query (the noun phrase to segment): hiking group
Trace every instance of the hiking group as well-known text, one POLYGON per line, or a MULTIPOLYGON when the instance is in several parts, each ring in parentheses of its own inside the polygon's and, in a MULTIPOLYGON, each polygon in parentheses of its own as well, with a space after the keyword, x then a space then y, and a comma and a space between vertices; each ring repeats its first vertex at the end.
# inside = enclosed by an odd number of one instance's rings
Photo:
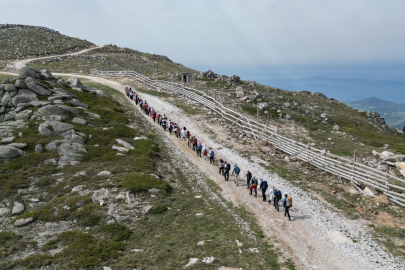
MULTIPOLYGON (((202 142, 198 140, 196 136, 191 134, 185 127, 181 128, 178 124, 174 122, 164 114, 157 113, 153 107, 149 106, 146 100, 141 99, 138 94, 133 91, 131 87, 125 86, 125 92, 127 97, 134 101, 136 105, 139 105, 141 109, 147 116, 151 116, 154 122, 161 126, 164 131, 168 130, 170 134, 174 133, 178 139, 182 139, 187 142, 188 147, 195 151, 198 157, 203 157, 205 161, 208 155, 209 157, 210 164, 215 165, 215 154, 212 148, 210 148, 205 145, 203 146, 202 142)), ((289 210, 292 206, 292 198, 286 194, 282 197, 282 192, 273 186, 269 190, 267 181, 262 179, 259 180, 248 170, 245 175, 247 188, 250 192, 251 196, 254 189, 255 193, 255 197, 257 197, 257 189, 261 190, 263 201, 267 201, 267 195, 269 198, 268 202, 271 206, 272 203, 276 210, 279 211, 279 203, 282 202, 284 209, 284 216, 288 216, 288 220, 291 220, 289 210)), ((229 181, 229 174, 231 170, 231 165, 226 161, 219 159, 219 174, 224 176, 225 181, 229 181)), ((235 176, 235 181, 236 186, 239 186, 239 182, 241 170, 235 163, 231 174, 235 176)))

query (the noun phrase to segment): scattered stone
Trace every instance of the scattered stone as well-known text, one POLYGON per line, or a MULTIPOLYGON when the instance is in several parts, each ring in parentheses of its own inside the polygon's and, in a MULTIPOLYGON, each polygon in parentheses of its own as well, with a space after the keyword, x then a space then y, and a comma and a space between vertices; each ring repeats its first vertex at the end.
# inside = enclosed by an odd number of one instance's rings
POLYGON ((14 224, 15 227, 21 227, 26 225, 30 223, 34 220, 31 216, 30 218, 25 219, 21 219, 17 220, 14 224))
POLYGON ((25 79, 29 77, 37 79, 41 78, 41 72, 34 68, 24 67, 20 69, 19 72, 18 78, 23 79, 25 79))
POLYGON ((98 176, 110 176, 112 173, 109 171, 101 171, 101 172, 96 175, 98 176))
POLYGON ((363 191, 365 195, 372 197, 375 197, 376 195, 375 191, 373 191, 370 187, 366 187, 363 191))
POLYGON ((203 240, 201 241, 200 241, 196 244, 199 246, 201 246, 205 244, 205 241, 203 240))
POLYGON ((144 136, 140 136, 142 137, 136 137, 134 138, 135 142, 137 140, 145 140, 150 139, 144 136))
POLYGON ((245 92, 243 88, 244 87, 239 86, 241 87, 238 87, 236 88, 236 92, 237 98, 241 98, 245 96, 245 92))
POLYGON ((45 227, 48 231, 55 232, 61 232, 69 230, 69 226, 70 226, 72 222, 70 221, 61 221, 57 222, 47 222, 45 223, 45 227))
POLYGON ((184 267, 188 267, 197 263, 199 260, 198 258, 190 258, 189 261, 184 267))
POLYGON ((339 125, 334 125, 333 130, 335 131, 339 131, 340 128, 339 125))
POLYGON ((12 143, 10 142, 14 141, 15 137, 8 137, 3 139, 2 138, 1 143, 12 143))
POLYGON ((67 83, 68 83, 73 87, 82 88, 80 89, 84 88, 83 84, 81 82, 78 78, 73 76, 74 77, 70 77, 67 81, 67 83))
POLYGON ((144 250, 142 249, 134 249, 130 251, 137 252, 141 252, 144 250))
POLYGON ((107 225, 114 224, 115 222, 115 220, 113 219, 111 219, 107 221, 107 225))
POLYGON ((88 122, 87 121, 81 118, 76 117, 71 121, 74 123, 76 123, 80 125, 84 125, 88 122))
POLYGON ((114 145, 113 144, 112 149, 115 150, 122 152, 129 152, 129 149, 125 148, 126 147, 121 147, 114 145))
POLYGON ((15 216, 19 215, 23 213, 24 213, 25 209, 25 207, 22 203, 16 202, 15 201, 12 211, 12 215, 15 216))
POLYGON ((43 123, 39 125, 38 130, 41 135, 51 136, 52 135, 58 135, 63 133, 69 130, 74 129, 74 127, 73 125, 57 121, 48 120, 43 123), (48 128, 51 127, 52 131, 48 128))
POLYGON ((101 90, 94 90, 96 95, 103 96, 105 96, 104 92, 101 90))
POLYGON ((129 217, 125 216, 118 215, 115 217, 116 221, 121 223, 126 221, 128 218, 129 217))
POLYGON ((117 143, 121 144, 123 146, 128 149, 133 150, 135 149, 132 145, 128 143, 123 140, 119 139, 116 139, 117 143))
POLYGON ((156 193, 160 191, 160 189, 152 188, 153 189, 149 189, 147 190, 151 193, 156 193))
POLYGON ((25 153, 21 150, 17 148, 9 146, 0 146, 0 159, 10 159, 15 158, 19 156, 24 154, 25 153))
POLYGON ((48 96, 52 95, 53 91, 49 89, 49 88, 42 84, 36 81, 30 81, 25 83, 28 89, 39 95, 44 96, 48 96))
POLYGON ((12 143, 7 146, 9 146, 21 149, 27 147, 27 144, 25 143, 12 143))
POLYGON ((84 113, 86 113, 89 117, 94 118, 100 119, 102 117, 99 115, 85 110, 84 113))
POLYGON ((350 194, 355 195, 359 195, 360 193, 357 189, 353 188, 352 187, 349 191, 350 194))
POLYGON ((330 239, 332 243, 336 244, 340 244, 353 243, 353 241, 349 238, 342 234, 341 232, 337 231, 329 231, 327 234, 328 238, 330 239))
POLYGON ((76 178, 77 177, 81 177, 79 176, 83 177, 87 176, 87 172, 85 171, 81 171, 77 173, 72 177, 76 178))
POLYGON ((11 212, 12 211, 8 208, 0 208, 0 217, 9 216, 10 216, 11 212))
POLYGON ((212 262, 216 259, 213 257, 206 257, 204 258, 203 258, 202 262, 203 262, 207 264, 213 263, 212 262))
POLYGON ((79 185, 75 187, 71 190, 71 192, 75 192, 82 191, 82 189, 86 186, 82 185, 79 185))

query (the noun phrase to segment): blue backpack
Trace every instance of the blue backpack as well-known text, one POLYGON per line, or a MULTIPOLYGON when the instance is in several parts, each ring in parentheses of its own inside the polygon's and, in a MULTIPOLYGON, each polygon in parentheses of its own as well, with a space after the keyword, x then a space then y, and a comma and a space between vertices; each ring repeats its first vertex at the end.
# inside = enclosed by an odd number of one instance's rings
POLYGON ((240 171, 239 167, 235 167, 235 174, 239 174, 240 172, 240 171))
POLYGON ((267 181, 263 181, 263 189, 267 189, 268 188, 268 184, 267 181))

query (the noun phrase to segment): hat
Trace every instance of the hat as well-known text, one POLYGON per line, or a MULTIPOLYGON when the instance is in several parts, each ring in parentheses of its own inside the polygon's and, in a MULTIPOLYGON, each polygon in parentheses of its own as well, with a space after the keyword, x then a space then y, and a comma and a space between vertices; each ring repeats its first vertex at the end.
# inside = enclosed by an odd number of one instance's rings
POLYGON ((236 167, 237 167, 237 164, 233 165, 236 167))
POLYGON ((288 197, 287 193, 286 195, 285 193, 285 197, 288 197))

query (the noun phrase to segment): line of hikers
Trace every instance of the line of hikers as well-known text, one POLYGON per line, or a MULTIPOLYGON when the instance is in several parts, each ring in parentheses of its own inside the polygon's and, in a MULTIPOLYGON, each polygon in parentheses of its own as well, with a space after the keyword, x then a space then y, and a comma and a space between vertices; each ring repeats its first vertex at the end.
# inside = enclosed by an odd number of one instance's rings
MULTIPOLYGON (((177 138, 187 141, 188 147, 197 152, 197 156, 206 158, 209 155, 210 164, 214 164, 215 153, 212 148, 209 148, 198 141, 197 137, 191 134, 185 127, 181 128, 178 124, 174 122, 163 113, 163 116, 155 111, 153 107, 149 106, 146 100, 141 99, 138 94, 133 91, 130 87, 126 86, 125 90, 127 97, 134 101, 137 106, 138 104, 143 112, 147 115, 152 117, 153 121, 162 127, 164 131, 169 130, 171 136, 173 131, 177 138)), ((255 197, 257 197, 257 189, 261 190, 263 201, 267 201, 267 196, 269 196, 269 204, 273 204, 276 210, 279 211, 279 202, 282 201, 284 209, 284 216, 288 216, 288 220, 291 220, 289 210, 292 206, 292 198, 285 193, 283 200, 282 196, 282 192, 274 187, 268 190, 268 181, 261 179, 259 180, 248 170, 245 175, 247 188, 250 190, 250 195, 252 195, 252 191, 255 190, 255 197)), ((219 159, 219 174, 224 176, 225 181, 229 181, 229 174, 231 170, 231 165, 226 161, 219 159)), ((231 174, 236 176, 234 181, 237 187, 239 185, 239 176, 242 170, 235 164, 231 174)))

